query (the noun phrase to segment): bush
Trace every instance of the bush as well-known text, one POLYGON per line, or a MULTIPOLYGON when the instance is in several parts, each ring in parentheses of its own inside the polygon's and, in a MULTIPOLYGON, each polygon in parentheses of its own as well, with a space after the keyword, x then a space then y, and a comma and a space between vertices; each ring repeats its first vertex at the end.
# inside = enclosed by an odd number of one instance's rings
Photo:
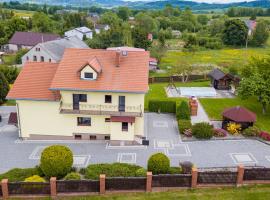
POLYGON ((4 179, 8 179, 10 182, 14 182, 23 181, 27 178, 32 176, 38 174, 38 172, 37 168, 24 168, 26 169, 18 168, 14 168, 5 173, 1 174, 0 175, 0 180, 4 179))
POLYGON ((9 85, 7 80, 2 72, 0 70, 0 105, 5 102, 5 99, 8 93, 9 89, 9 85))
POLYGON ((75 172, 72 172, 68 174, 64 177, 64 180, 81 180, 81 175, 80 174, 75 172))
POLYGON ((241 124, 233 123, 235 122, 231 122, 227 124, 227 128, 228 132, 234 135, 239 134, 240 134, 241 130, 241 124))
POLYGON ((215 130, 214 128, 214 136, 217 137, 226 137, 228 134, 229 133, 225 130, 220 128, 216 128, 215 130))
POLYGON ((182 169, 179 167, 170 167, 168 173, 171 174, 181 174, 182 173, 182 169))
POLYGON ((180 162, 180 166, 182 170, 182 173, 187 174, 191 174, 192 169, 193 167, 193 163, 192 163, 188 161, 184 161, 186 162, 180 162))
POLYGON ((209 139, 213 137, 213 129, 211 125, 207 123, 203 122, 204 123, 198 123, 192 126, 192 132, 193 136, 197 137, 195 138, 204 139, 209 139))
POLYGON ((250 137, 254 137, 259 136, 260 132, 261 132, 260 129, 254 126, 252 127, 248 127, 250 128, 244 129, 245 130, 241 133, 245 136, 250 137))
POLYGON ((170 166, 170 161, 168 157, 162 153, 155 153, 157 154, 153 154, 148 160, 148 171, 152 171, 153 174, 167 174, 169 172, 170 166))
POLYGON ((188 103, 186 101, 182 101, 180 105, 177 108, 176 112, 176 116, 178 120, 182 119, 183 120, 190 120, 190 111, 188 103))
POLYGON ((188 129, 191 129, 192 125, 190 120, 178 120, 178 125, 180 133, 183 134, 184 131, 188 129))
POLYGON ((154 100, 150 100, 149 103, 149 111, 152 112, 157 112, 161 111, 159 112, 171 113, 175 113, 176 111, 176 102, 174 101, 166 101, 154 100))
POLYGON ((80 174, 85 175, 86 173, 86 168, 81 168, 79 171, 80 174))
POLYGON ((46 177, 54 177, 61 178, 65 176, 66 174, 70 172, 73 164, 73 155, 71 150, 67 147, 59 145, 53 145, 44 149, 41 155, 40 166, 46 177))
POLYGON ((261 138, 267 141, 270 141, 270 134, 266 132, 264 132, 262 131, 259 135, 261 138))
POLYGON ((137 178, 138 177, 145 177, 147 173, 147 170, 143 168, 139 168, 141 169, 136 170, 135 174, 137 178))
POLYGON ((38 175, 34 175, 30 177, 29 177, 24 180, 24 182, 46 182, 46 180, 38 175))
POLYGON ((132 177, 136 176, 136 171, 141 168, 140 166, 123 163, 117 163, 109 164, 103 163, 105 164, 94 164, 90 165, 86 168, 85 177, 88 179, 92 179, 96 180, 99 179, 99 175, 102 174, 106 174, 106 177, 132 177))
POLYGON ((7 80, 9 84, 13 84, 17 77, 19 73, 19 71, 17 67, 13 66, 0 66, 0 72, 2 72, 7 80))

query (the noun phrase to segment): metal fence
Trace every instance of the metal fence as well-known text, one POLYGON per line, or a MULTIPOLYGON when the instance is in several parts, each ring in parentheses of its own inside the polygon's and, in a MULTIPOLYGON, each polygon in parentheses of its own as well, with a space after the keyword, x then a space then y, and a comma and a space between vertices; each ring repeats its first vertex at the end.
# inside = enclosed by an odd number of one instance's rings
POLYGON ((214 171, 210 172, 199 172, 198 175, 198 184, 235 184, 237 179, 237 172, 227 171, 221 172, 223 171, 214 171))
POLYGON ((9 183, 8 186, 8 190, 10 195, 17 195, 21 194, 26 195, 49 195, 50 193, 50 183, 39 183, 21 182, 17 182, 15 183, 9 183))
POLYGON ((57 188, 57 192, 62 193, 71 193, 88 192, 99 192, 99 181, 95 180, 72 180, 68 181, 57 181, 57 185, 56 183, 57 188))
POLYGON ((191 174, 178 174, 176 175, 154 175, 152 181, 152 187, 190 187, 191 185, 191 174))
POLYGON ((244 174, 244 180, 270 180, 270 168, 252 168, 248 169, 245 169, 244 174))
POLYGON ((146 186, 146 177, 120 177, 118 178, 106 178, 105 186, 106 190, 112 191, 115 190, 145 190, 146 186))

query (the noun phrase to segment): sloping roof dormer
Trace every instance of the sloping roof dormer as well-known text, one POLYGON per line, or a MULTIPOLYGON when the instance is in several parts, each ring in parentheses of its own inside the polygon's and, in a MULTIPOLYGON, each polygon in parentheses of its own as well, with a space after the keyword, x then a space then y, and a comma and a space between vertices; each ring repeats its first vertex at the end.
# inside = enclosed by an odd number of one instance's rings
POLYGON ((80 78, 86 80, 95 80, 97 79, 99 74, 102 72, 102 67, 99 61, 96 57, 94 57, 86 62, 79 71, 80 73, 80 78))

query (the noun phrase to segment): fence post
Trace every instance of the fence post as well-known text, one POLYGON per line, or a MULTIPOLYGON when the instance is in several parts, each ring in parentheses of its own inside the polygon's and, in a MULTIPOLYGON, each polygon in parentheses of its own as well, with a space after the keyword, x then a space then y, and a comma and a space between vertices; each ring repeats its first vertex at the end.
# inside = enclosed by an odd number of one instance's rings
POLYGON ((100 194, 105 194, 106 190, 105 183, 106 179, 106 175, 105 174, 101 174, 100 177, 100 194))
POLYGON ((3 200, 7 200, 9 196, 8 185, 8 179, 3 179, 1 182, 2 193, 3 199, 3 200))
POLYGON ((239 165, 237 168, 237 173, 238 171, 237 177, 237 181, 236 186, 242 186, 243 185, 244 173, 244 166, 243 165, 239 165))
POLYGON ((152 172, 147 172, 146 188, 146 192, 151 192, 152 190, 152 172))
POLYGON ((51 177, 50 180, 50 184, 51 198, 54 199, 56 198, 57 194, 56 178, 57 177, 51 177))
POLYGON ((196 188, 197 187, 198 175, 198 169, 195 167, 193 167, 192 170, 192 175, 191 188, 196 188))

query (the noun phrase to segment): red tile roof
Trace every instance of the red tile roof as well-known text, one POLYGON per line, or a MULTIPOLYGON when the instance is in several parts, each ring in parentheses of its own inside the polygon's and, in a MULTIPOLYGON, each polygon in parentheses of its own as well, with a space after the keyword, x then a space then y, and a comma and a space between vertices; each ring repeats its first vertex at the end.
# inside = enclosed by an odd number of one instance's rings
POLYGON ((88 62, 91 67, 98 73, 100 73, 102 71, 102 67, 98 59, 96 57, 92 59, 88 62))
POLYGON ((15 32, 10 40, 9 39, 9 44, 23 45, 30 46, 34 46, 39 43, 44 42, 45 42, 58 39, 61 36, 54 34, 43 33, 29 32, 15 32))
POLYGON ((120 61, 120 65, 118 68, 116 65, 116 51, 105 50, 85 49, 67 49, 64 54, 62 60, 59 65, 50 87, 53 90, 71 90, 94 91, 128 92, 141 93, 147 92, 148 88, 148 74, 149 56, 149 52, 143 51, 135 51, 137 52, 130 51, 127 56, 121 56, 120 61), (98 76, 97 80, 81 80, 78 71, 84 66, 86 62, 96 57, 102 67, 102 71, 98 76))
POLYGON ((50 85, 53 77, 54 77, 58 64, 52 63, 47 63, 29 62, 23 67, 11 90, 9 92, 7 97, 8 99, 35 100, 49 100, 53 101, 57 99, 58 98, 57 93, 55 95, 55 92, 49 90, 50 85))
POLYGON ((229 108, 224 110, 223 114, 223 118, 224 117, 228 119, 232 120, 236 122, 255 122, 256 120, 256 114, 243 107, 237 106, 235 107, 229 108))

